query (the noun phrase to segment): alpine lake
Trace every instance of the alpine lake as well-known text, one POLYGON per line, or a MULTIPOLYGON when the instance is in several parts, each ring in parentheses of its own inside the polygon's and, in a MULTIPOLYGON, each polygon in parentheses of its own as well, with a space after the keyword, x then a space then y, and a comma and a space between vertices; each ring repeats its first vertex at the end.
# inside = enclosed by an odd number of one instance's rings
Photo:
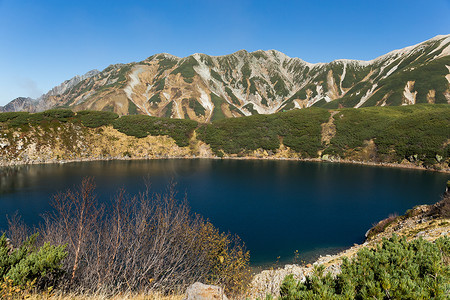
POLYGON ((69 163, 63 164, 27 165, 0 168, 0 232, 7 228, 7 217, 18 213, 29 226, 36 226, 43 220, 41 215, 52 210, 50 203, 54 194, 79 185, 84 177, 91 176, 95 178, 97 195, 100 201, 108 201, 123 187, 130 196, 145 190, 147 181, 151 186, 151 192, 164 194, 170 182, 176 183, 177 196, 181 201, 186 197, 192 211, 201 214, 221 230, 239 235, 250 251, 252 267, 264 267, 302 261, 311 262, 321 255, 332 254, 358 243, 364 242, 365 234, 374 224, 392 214, 404 214, 406 210, 421 204, 431 204, 439 201, 450 175, 442 173, 418 170, 319 162, 256 160, 174 159, 155 160, 103 161, 69 163))

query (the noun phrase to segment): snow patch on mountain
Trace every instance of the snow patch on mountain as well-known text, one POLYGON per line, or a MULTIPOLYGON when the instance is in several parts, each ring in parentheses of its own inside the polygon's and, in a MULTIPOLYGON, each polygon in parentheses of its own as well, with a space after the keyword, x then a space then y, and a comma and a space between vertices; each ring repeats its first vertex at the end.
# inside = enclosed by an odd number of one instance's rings
POLYGON ((200 98, 199 96, 200 103, 207 111, 212 112, 213 109, 213 105, 209 97, 205 91, 199 87, 197 86, 198 89, 200 93, 200 98))
POLYGON ((134 87, 141 83, 138 75, 144 71, 142 67, 137 67, 139 68, 135 68, 129 75, 130 80, 127 86, 123 89, 127 96, 130 101, 133 101, 132 96, 132 95, 134 92, 134 87))
POLYGON ((367 93, 363 95, 358 103, 355 107, 358 108, 362 106, 372 95, 375 89, 377 88, 378 84, 374 84, 371 88, 371 89, 366 92, 367 93))
POLYGON ((344 94, 343 87, 342 89, 342 84, 344 80, 346 75, 347 63, 348 62, 343 62, 343 71, 340 78, 340 90, 342 94, 344 94))
POLYGON ((417 91, 414 91, 413 93, 414 85, 415 81, 408 81, 404 88, 403 95, 404 97, 402 105, 411 105, 416 103, 416 99, 417 91))
POLYGON ((391 74, 397 70, 398 66, 399 65, 396 65, 390 69, 385 75, 384 77, 383 75, 383 79, 386 78, 391 75, 391 74))
POLYGON ((197 59, 199 65, 193 67, 195 72, 199 75, 206 84, 208 84, 211 79, 211 77, 210 68, 203 63, 200 59, 197 59))
POLYGON ((450 84, 450 66, 446 65, 447 68, 449 72, 449 75, 448 73, 445 77, 449 83, 450 84))
POLYGON ((151 89, 153 86, 154 85, 148 84, 146 90, 142 95, 144 96, 147 101, 149 100, 150 96, 149 94, 151 89))

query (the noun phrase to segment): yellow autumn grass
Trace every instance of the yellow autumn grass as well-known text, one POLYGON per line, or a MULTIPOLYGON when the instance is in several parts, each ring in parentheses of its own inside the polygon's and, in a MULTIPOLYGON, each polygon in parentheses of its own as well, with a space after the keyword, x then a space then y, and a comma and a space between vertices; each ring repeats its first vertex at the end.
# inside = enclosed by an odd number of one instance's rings
POLYGON ((150 294, 125 294, 109 297, 102 295, 81 295, 69 294, 53 295, 35 294, 25 299, 36 300, 96 300, 180 300, 184 299, 184 294, 178 295, 164 295, 157 293, 152 293, 150 294))

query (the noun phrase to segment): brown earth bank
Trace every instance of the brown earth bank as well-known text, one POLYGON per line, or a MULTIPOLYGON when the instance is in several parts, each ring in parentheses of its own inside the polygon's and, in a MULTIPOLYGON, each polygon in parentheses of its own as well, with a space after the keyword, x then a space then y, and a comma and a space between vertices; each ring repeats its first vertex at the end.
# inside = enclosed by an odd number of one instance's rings
POLYGON ((375 161, 366 156, 364 151, 358 154, 353 154, 343 158, 324 155, 312 158, 304 158, 300 154, 281 144, 279 149, 275 152, 262 149, 255 150, 244 155, 226 154, 220 158, 214 154, 209 145, 198 139, 195 134, 190 139, 189 145, 185 147, 178 146, 174 140, 167 136, 149 136, 142 138, 133 137, 120 132, 111 126, 104 126, 97 128, 89 128, 71 123, 62 124, 57 127, 43 130, 40 126, 33 127, 26 131, 12 128, 0 130, 0 166, 8 166, 30 164, 63 163, 86 161, 111 160, 130 160, 153 159, 182 158, 188 159, 201 158, 215 159, 272 160, 310 161, 328 163, 339 163, 401 168, 436 171, 450 173, 450 168, 445 161, 432 167, 425 167, 419 163, 410 162, 406 159, 400 163, 384 162, 375 161))

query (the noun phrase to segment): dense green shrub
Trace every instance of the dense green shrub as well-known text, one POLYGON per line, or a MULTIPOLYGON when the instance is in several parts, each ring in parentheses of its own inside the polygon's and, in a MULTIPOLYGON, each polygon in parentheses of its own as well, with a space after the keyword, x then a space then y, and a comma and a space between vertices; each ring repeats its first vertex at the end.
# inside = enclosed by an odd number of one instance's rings
MULTIPOLYGON (((203 125, 198 131, 198 137, 211 146, 215 154, 221 157, 224 153, 243 155, 259 148, 271 151, 277 150, 281 142, 304 157, 317 157, 319 150, 323 150, 323 154, 337 155, 346 158, 359 151, 371 140, 375 146, 371 155, 373 160, 387 162, 400 162, 406 159, 414 163, 428 167, 447 161, 450 156, 450 146, 447 142, 450 135, 450 106, 421 104, 417 105, 397 107, 377 107, 340 109, 334 117, 336 132, 328 146, 321 144, 322 124, 328 121, 330 114, 325 108, 311 108, 266 115, 226 119, 221 107, 226 104, 232 112, 237 112, 236 108, 212 92, 211 99, 214 104, 212 123, 203 125)), ((119 118, 112 112, 79 112, 75 118, 70 110, 61 109, 31 114, 26 112, 0 113, 0 121, 10 127, 19 127, 26 129, 33 125, 56 126, 58 122, 66 122, 70 120, 80 120, 83 125, 91 127, 113 124, 116 129, 128 135, 139 137, 150 135, 168 135, 175 139, 179 146, 187 146, 193 131, 197 126, 196 121, 151 117, 143 115, 126 116, 119 118)), ((193 98, 184 101, 199 116, 205 114, 205 109, 193 98)), ((171 102, 163 112, 168 118, 174 110, 171 102)), ((137 114, 137 107, 130 101, 130 113, 137 114)), ((159 96, 154 96, 150 100, 160 101, 159 96)))
POLYGON ((367 239, 369 239, 379 234, 380 233, 384 232, 387 227, 394 222, 400 218, 395 214, 393 215, 391 215, 387 218, 380 221, 371 228, 367 234, 367 239))
POLYGON ((65 109, 53 109, 38 113, 18 112, 14 112, 0 113, 0 122, 7 122, 9 126, 14 127, 19 127, 27 125, 40 125, 42 121, 51 122, 53 121, 66 122, 73 118, 75 114, 71 110, 65 109))
POLYGON ((374 249, 363 248, 358 253, 355 259, 351 260, 345 259, 341 267, 341 273, 334 278, 329 273, 323 276, 323 268, 318 268, 313 276, 308 276, 304 283, 295 281, 292 275, 286 277, 281 287, 281 299, 432 299, 447 299, 450 292, 450 267, 448 263, 450 256, 450 237, 441 237, 433 243, 420 239, 409 242, 394 235, 389 240, 384 239, 382 244, 374 249))
POLYGON ((12 249, 8 243, 4 233, 0 238, 0 280, 4 282, 11 279, 13 286, 24 287, 33 282, 38 288, 48 284, 48 280, 54 280, 62 275, 62 261, 67 255, 64 245, 54 246, 46 243, 40 248, 35 247, 37 234, 30 236, 18 249, 12 249))
POLYGON ((375 107, 355 109, 343 109, 335 116, 336 134, 331 141, 331 147, 324 152, 343 156, 346 151, 363 146, 365 141, 373 140, 377 149, 377 154, 380 160, 387 157, 397 161, 405 159, 421 161, 425 164, 433 164, 437 162, 436 158, 440 156, 444 159, 449 157, 448 149, 443 146, 450 136, 450 105, 430 105, 422 104, 413 106, 393 107, 375 107))
POLYGON ((87 127, 96 128, 98 127, 112 124, 113 121, 118 118, 117 114, 113 112, 99 111, 89 111, 85 110, 87 111, 79 111, 76 116, 80 119, 82 124, 87 127))
POLYGON ((184 79, 190 79, 195 76, 196 73, 193 67, 198 65, 198 63, 194 57, 189 57, 182 60, 177 68, 172 71, 171 74, 176 74, 180 73, 184 79))
POLYGON ((189 139, 197 125, 197 122, 189 120, 179 119, 160 118, 143 115, 131 115, 129 116, 123 116, 113 122, 114 128, 125 134, 141 138, 150 135, 168 135, 174 139, 178 146, 183 147, 189 145, 189 139))
POLYGON ((29 114, 28 112, 3 112, 5 113, 0 113, 0 122, 6 122, 13 119, 18 118, 24 118, 25 120, 28 118, 29 114))
POLYGON ((27 112, 7 112, 3 113, 0 113, 0 122, 8 122, 8 125, 12 127, 17 127, 21 126, 26 125, 29 123, 30 114, 27 112))
POLYGON ((50 109, 52 110, 48 110, 41 113, 44 119, 47 120, 57 120, 61 122, 66 122, 70 119, 68 118, 74 117, 75 113, 72 111, 68 109, 50 109))
POLYGON ((316 156, 318 151, 321 147, 321 124, 327 121, 329 117, 329 112, 324 109, 311 108, 304 110, 297 110, 269 115, 255 115, 247 117, 221 120, 202 126, 198 131, 198 137, 210 145, 216 155, 220 155, 222 149, 225 153, 234 154, 244 154, 248 151, 255 150, 259 148, 274 151, 279 148, 281 138, 285 145, 296 151, 301 153, 305 156, 316 156))

